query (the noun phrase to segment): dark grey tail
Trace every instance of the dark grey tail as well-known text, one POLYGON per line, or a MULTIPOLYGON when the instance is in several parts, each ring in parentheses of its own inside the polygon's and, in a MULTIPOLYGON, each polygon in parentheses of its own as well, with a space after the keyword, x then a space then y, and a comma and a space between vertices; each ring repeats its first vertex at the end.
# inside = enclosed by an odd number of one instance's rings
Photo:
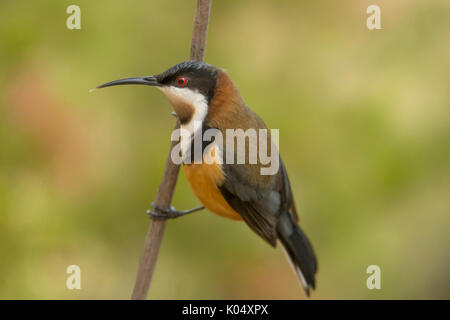
POLYGON ((317 271, 317 260, 311 244, 305 234, 291 216, 288 212, 281 214, 277 229, 278 237, 283 245, 288 257, 308 296, 310 288, 315 289, 315 275, 317 271))

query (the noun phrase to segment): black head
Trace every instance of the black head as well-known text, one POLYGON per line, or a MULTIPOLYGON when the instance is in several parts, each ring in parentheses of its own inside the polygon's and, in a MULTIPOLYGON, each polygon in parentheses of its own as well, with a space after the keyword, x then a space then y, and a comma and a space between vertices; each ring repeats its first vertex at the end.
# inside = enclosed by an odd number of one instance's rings
POLYGON ((162 73, 155 76, 161 86, 181 88, 186 88, 193 91, 197 91, 206 97, 209 102, 213 96, 216 84, 217 76, 220 70, 213 66, 203 62, 195 61, 185 61, 174 66, 162 73))
POLYGON ((152 76, 145 77, 127 78, 106 83, 96 88, 97 89, 111 86, 131 84, 136 84, 154 86, 162 89, 169 88, 185 88, 203 95, 209 103, 214 93, 217 79, 220 69, 204 62, 194 61, 186 61, 175 65, 162 73, 152 76))

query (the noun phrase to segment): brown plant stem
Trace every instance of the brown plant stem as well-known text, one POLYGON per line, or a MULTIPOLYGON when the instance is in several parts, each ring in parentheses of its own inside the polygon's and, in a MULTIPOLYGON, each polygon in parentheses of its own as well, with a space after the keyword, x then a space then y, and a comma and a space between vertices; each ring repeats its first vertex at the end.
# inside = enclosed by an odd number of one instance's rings
MULTIPOLYGON (((166 219, 153 219, 149 228, 145 239, 144 246, 139 265, 137 277, 131 299, 138 300, 145 299, 147 295, 155 268, 159 251, 164 233, 166 223, 166 219)), ((190 60, 204 61, 204 59, 211 4, 211 0, 197 0, 197 7, 194 22, 194 27, 190 52, 190 60)), ((180 167, 172 162, 171 157, 172 148, 176 145, 176 140, 171 144, 161 184, 158 189, 154 203, 156 207, 167 210, 170 206, 176 185, 180 167)), ((178 120, 175 129, 179 127, 178 120)))

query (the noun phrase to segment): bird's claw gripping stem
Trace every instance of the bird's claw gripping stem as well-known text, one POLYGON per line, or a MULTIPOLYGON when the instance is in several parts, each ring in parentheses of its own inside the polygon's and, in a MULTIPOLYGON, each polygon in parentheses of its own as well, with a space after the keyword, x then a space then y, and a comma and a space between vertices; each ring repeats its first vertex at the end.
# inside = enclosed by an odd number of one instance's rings
POLYGON ((182 211, 177 211, 173 206, 169 208, 165 209, 159 207, 154 203, 152 203, 153 210, 148 210, 147 213, 152 219, 161 219, 163 220, 168 219, 172 219, 180 217, 185 215, 191 213, 204 209, 204 206, 199 207, 188 210, 182 211))

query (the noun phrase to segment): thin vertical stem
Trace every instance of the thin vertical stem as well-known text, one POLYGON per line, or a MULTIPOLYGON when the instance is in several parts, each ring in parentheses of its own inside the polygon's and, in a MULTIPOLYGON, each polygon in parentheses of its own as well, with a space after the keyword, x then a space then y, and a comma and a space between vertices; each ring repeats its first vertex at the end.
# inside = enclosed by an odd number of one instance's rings
MULTIPOLYGON (((149 228, 145 239, 144 246, 139 265, 138 272, 133 292, 131 298, 141 300, 146 298, 151 283, 163 237, 166 223, 166 219, 153 219, 149 228)), ((197 0, 197 7, 194 22, 194 29, 191 43, 190 60, 204 61, 206 42, 209 20, 211 4, 211 0, 197 0)), ((176 142, 172 142, 170 148, 161 184, 160 185, 154 202, 157 208, 166 209, 170 208, 177 181, 179 170, 179 165, 174 164, 171 159, 172 148, 176 145, 176 142)), ((175 129, 179 127, 178 120, 175 129)))

